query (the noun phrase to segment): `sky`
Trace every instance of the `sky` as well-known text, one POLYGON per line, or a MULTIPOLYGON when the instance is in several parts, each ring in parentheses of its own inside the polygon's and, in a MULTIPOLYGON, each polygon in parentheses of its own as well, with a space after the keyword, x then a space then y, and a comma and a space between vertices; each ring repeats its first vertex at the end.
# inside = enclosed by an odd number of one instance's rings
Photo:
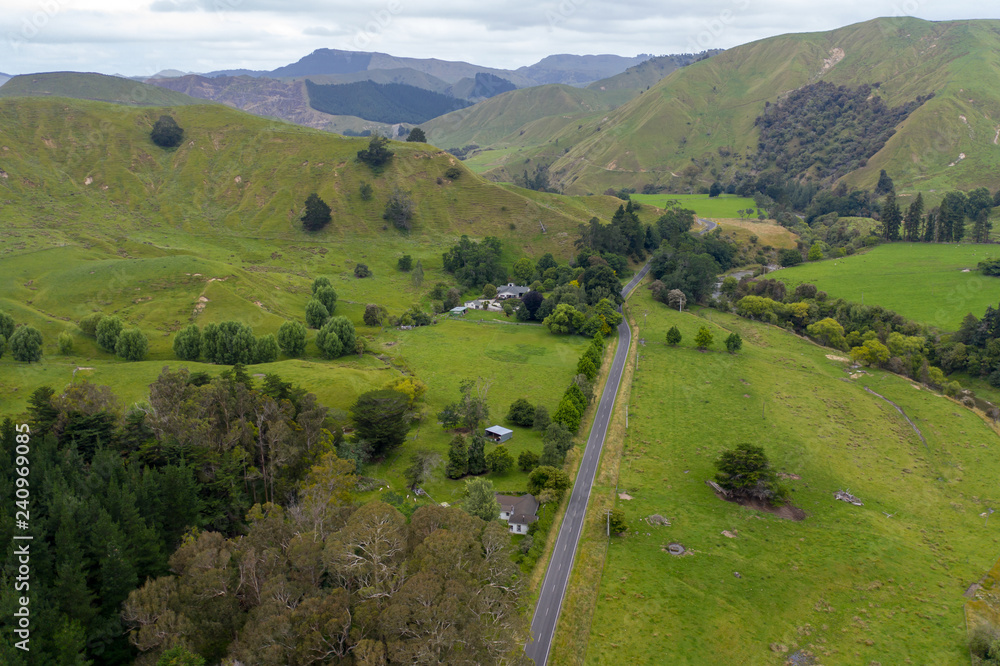
POLYGON ((626 3, 597 0, 490 0, 382 0, 355 2, 332 0, 5 0, 0 18, 0 72, 14 74, 65 70, 147 77, 167 68, 195 72, 240 68, 268 70, 296 61, 318 48, 385 52, 391 55, 465 61, 498 68, 515 69, 556 53, 636 55, 642 53, 657 55, 726 48, 779 34, 827 30, 879 17, 915 16, 929 20, 997 18, 1000 12, 979 0, 841 0, 825 3, 796 0, 636 0, 626 3))

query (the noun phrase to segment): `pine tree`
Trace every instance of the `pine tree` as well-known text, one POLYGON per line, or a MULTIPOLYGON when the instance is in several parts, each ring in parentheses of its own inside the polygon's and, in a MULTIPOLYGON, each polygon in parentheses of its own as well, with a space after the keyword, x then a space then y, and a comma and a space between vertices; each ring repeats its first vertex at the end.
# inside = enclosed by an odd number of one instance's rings
POLYGON ((916 242, 920 240, 920 228, 924 205, 923 202, 922 193, 918 193, 917 197, 909 206, 905 217, 904 228, 904 240, 911 242, 916 242))
POLYGON ((468 474, 481 474, 487 471, 487 467, 485 457, 485 437, 479 432, 475 432, 472 437, 468 449, 468 474))
POLYGON ((666 336, 666 340, 667 344, 671 346, 675 346, 680 343, 682 339, 682 335, 679 330, 676 326, 672 326, 667 332, 666 336))
POLYGON ((937 209, 933 209, 927 213, 925 220, 923 238, 924 242, 937 242, 937 209))
POLYGON ((881 214, 882 222, 882 234, 884 239, 890 242, 899 240, 899 231, 902 220, 902 216, 893 191, 889 191, 882 206, 881 214))
POLYGON ((698 349, 706 349, 712 345, 714 337, 710 330, 706 327, 701 327, 695 337, 695 344, 698 349))
POLYGON ((456 479, 463 477, 468 473, 468 450, 464 436, 458 435, 452 441, 449 449, 447 466, 446 467, 446 474, 449 478, 456 479))
POLYGON ((894 184, 892 180, 883 168, 880 172, 879 179, 875 189, 875 194, 880 195, 887 194, 894 191, 894 184))
POLYGON ((992 223, 989 219, 989 211, 986 209, 981 209, 977 214, 973 225, 972 238, 973 242, 978 243, 989 243, 989 234, 992 228, 992 223))

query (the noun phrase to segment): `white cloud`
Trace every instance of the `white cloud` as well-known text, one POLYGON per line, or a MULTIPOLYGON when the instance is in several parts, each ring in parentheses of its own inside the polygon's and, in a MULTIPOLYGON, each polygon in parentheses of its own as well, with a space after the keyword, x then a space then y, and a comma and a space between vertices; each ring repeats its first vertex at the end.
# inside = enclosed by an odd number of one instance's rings
POLYGON ((381 51, 402 56, 464 60, 494 67, 516 68, 555 53, 665 54, 708 48, 723 48, 783 33, 826 30, 879 16, 914 15, 933 20, 983 17, 982 3, 965 0, 845 0, 820 6, 795 0, 703 0, 696 2, 636 0, 625 5, 605 0, 498 0, 488 3, 471 3, 466 0, 377 0, 367 3, 318 0, 156 0, 143 4, 120 0, 5 0, 0 22, 0 69, 9 73, 68 69, 145 74, 168 68, 192 71, 239 68, 270 69, 296 61, 318 47, 381 51))

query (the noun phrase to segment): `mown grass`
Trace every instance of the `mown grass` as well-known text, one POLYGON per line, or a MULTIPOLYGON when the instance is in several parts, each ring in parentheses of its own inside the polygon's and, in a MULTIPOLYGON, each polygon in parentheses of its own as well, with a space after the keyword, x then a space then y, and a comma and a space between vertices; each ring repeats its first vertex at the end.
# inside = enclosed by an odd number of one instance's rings
POLYGON ((675 664, 779 664, 797 649, 808 649, 824 664, 910 663, 967 664, 962 592, 994 563, 1000 543, 1000 526, 985 528, 979 514, 1000 500, 995 480, 1000 473, 999 438, 972 412, 895 376, 879 372, 850 381, 841 362, 826 357, 831 352, 776 329, 712 311, 678 314, 656 303, 643 290, 634 306, 648 309, 631 397, 630 420, 618 485, 635 499, 617 502, 632 526, 626 537, 612 539, 586 653, 586 663, 675 664), (793 502, 809 514, 803 522, 792 522, 718 500, 704 482, 714 474, 713 461, 721 451, 743 440, 762 445, 779 471, 801 477, 790 480, 793 502), (927 438, 926 447, 892 407, 863 390, 865 385, 901 405, 927 438), (716 333, 716 350, 702 353, 692 347, 693 334, 704 324, 716 333), (745 349, 735 356, 717 350, 730 330, 741 333, 745 349), (850 489, 866 503, 857 507, 832 499, 838 489, 850 489), (669 326, 677 325, 685 339, 677 349, 662 343, 669 326), (670 519, 670 527, 649 526, 643 519, 656 512, 670 519), (684 545, 689 554, 677 558, 664 551, 673 541, 684 545))
POLYGON ((683 208, 694 210, 698 216, 712 218, 740 218, 738 211, 750 208, 757 210, 753 198, 724 194, 712 198, 707 194, 631 194, 631 198, 640 203, 653 205, 663 209, 672 201, 677 200, 683 208))
POLYGON ((783 281, 791 287, 801 283, 812 283, 832 296, 860 303, 881 305, 911 319, 947 331, 956 331, 968 312, 982 318, 987 306, 996 305, 1000 295, 1000 279, 981 275, 976 269, 977 263, 986 258, 1000 255, 992 246, 967 244, 892 243, 876 247, 865 253, 843 258, 812 262, 775 272, 772 277, 783 281))

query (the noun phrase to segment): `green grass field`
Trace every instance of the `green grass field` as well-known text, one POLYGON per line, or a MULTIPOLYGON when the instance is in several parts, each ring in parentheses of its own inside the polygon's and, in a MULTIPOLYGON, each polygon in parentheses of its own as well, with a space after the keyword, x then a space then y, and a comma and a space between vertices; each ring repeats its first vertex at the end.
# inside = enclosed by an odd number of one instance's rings
POLYGON ((1000 298, 1000 279, 980 275, 976 269, 977 263, 985 258, 1000 256, 1000 251, 989 245, 971 245, 894 243, 876 247, 867 252, 849 257, 813 262, 775 272, 772 276, 792 286, 802 283, 812 283, 832 297, 867 304, 878 304, 916 321, 947 331, 957 330, 963 318, 970 312, 981 318, 989 305, 995 306, 1000 298))
POLYGON ((724 194, 717 197, 710 197, 706 194, 631 194, 631 198, 639 203, 653 205, 663 209, 672 200, 679 201, 682 207, 693 210, 699 217, 716 218, 740 218, 738 211, 743 209, 750 208, 756 209, 755 201, 751 198, 724 194))
POLYGON ((979 514, 1000 502, 998 438, 974 413, 897 377, 879 372, 852 381, 829 352, 786 332, 713 311, 680 314, 666 309, 643 291, 633 299, 634 312, 648 311, 630 403, 630 422, 617 487, 634 499, 617 501, 631 527, 626 537, 611 540, 585 658, 590 664, 781 664, 798 649, 810 650, 822 664, 968 664, 962 592, 992 566, 1000 549, 1000 524, 985 526, 979 514), (794 522, 718 500, 705 483, 721 450, 742 441, 763 445, 777 469, 790 475, 793 503, 807 512, 805 521, 794 522), (864 391, 866 385, 901 405, 927 437, 926 446, 891 406, 864 391), (690 342, 702 324, 715 332, 715 350, 700 354, 690 342), (736 357, 717 350, 730 330, 742 333, 745 348, 736 357), (670 325, 677 325, 685 339, 677 349, 662 343, 670 325), (848 489, 865 502, 861 507, 833 500, 834 491, 848 489), (652 526, 642 520, 655 512, 671 520, 671 526, 652 526), (669 543, 682 543, 688 554, 679 558, 665 552, 669 543))

